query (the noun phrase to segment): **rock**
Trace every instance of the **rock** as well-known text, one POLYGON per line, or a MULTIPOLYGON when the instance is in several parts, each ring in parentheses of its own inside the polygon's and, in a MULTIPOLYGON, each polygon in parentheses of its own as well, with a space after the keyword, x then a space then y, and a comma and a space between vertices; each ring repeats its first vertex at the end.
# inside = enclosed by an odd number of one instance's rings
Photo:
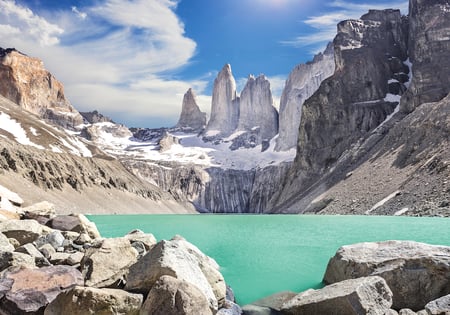
POLYGON ((8 238, 9 243, 12 245, 13 245, 14 248, 16 248, 20 247, 20 244, 16 239, 12 238, 8 238))
POLYGON ((73 215, 61 215, 56 217, 49 221, 49 226, 54 229, 57 229, 63 231, 69 231, 81 233, 86 233, 93 239, 100 238, 100 234, 94 223, 88 220, 84 215, 80 214, 73 215))
POLYGON ((179 139, 176 137, 172 135, 167 132, 164 132, 162 137, 159 142, 159 150, 161 153, 166 151, 170 150, 173 145, 175 144, 179 144, 179 139))
POLYGON ((256 301, 251 304, 251 307, 247 306, 243 308, 246 312, 251 314, 257 312, 265 313, 273 315, 280 314, 283 304, 295 297, 298 294, 288 291, 284 292, 280 292, 264 298, 256 301))
POLYGON ((63 252, 55 252, 50 256, 49 260, 52 264, 57 265, 63 265, 67 264, 67 260, 68 260, 71 254, 63 252))
POLYGON ((20 245, 33 242, 35 240, 41 235, 43 229, 41 225, 37 221, 33 220, 8 220, 10 221, 0 222, 0 231, 9 238, 13 238, 17 240, 20 245))
POLYGON ((108 287, 115 286, 123 282, 130 266, 136 263, 138 254, 127 239, 123 238, 112 238, 101 241, 99 247, 92 247, 86 250, 85 255, 81 263, 81 267, 80 268, 84 278, 86 286, 99 287, 108 287))
POLYGON ((204 294, 193 284, 187 281, 168 276, 162 276, 154 285, 150 291, 147 298, 144 303, 140 312, 140 315, 186 315, 201 314, 203 315, 214 314, 210 308, 210 304, 204 294))
POLYGON ((97 111, 98 110, 95 110, 91 112, 80 112, 80 113, 85 120, 90 124, 94 124, 98 123, 107 122, 114 123, 109 117, 105 116, 97 111))
POLYGON ((71 266, 79 265, 84 257, 84 253, 80 252, 76 252, 74 253, 69 255, 69 256, 66 261, 67 264, 71 266))
POLYGON ((182 106, 182 110, 176 128, 180 128, 187 131, 200 131, 204 129, 206 125, 206 113, 202 112, 197 104, 195 95, 191 88, 185 93, 183 100, 182 106))
POLYGON ((232 73, 230 64, 226 64, 220 72, 215 80, 212 95, 211 114, 210 119, 205 130, 204 137, 207 138, 213 138, 219 136, 225 137, 228 136, 236 130, 238 124, 239 112, 239 98, 237 97, 235 80, 232 73))
POLYGON ((392 309, 391 309, 387 311, 385 315, 398 315, 398 312, 392 309))
POLYGON ((77 285, 82 285, 83 281, 80 272, 74 268, 67 266, 53 266, 37 269, 28 269, 26 268, 11 272, 4 273, 0 280, 0 296, 3 296, 0 305, 0 312, 8 314, 37 314, 42 313, 44 307, 58 296, 58 294, 77 285))
POLYGON ((7 237, 2 233, 0 233, 0 251, 8 251, 10 252, 14 251, 15 248, 14 247, 9 241, 7 237))
POLYGON ((324 278, 324 283, 335 283, 343 280, 374 275, 384 278, 393 292, 393 309, 409 308, 415 311, 424 309, 425 304, 442 296, 450 293, 450 247, 429 245, 427 244, 408 241, 386 241, 375 243, 363 243, 345 246, 341 247, 329 262, 324 278))
POLYGON ((119 124, 105 122, 103 123, 97 123, 86 127, 81 131, 81 136, 100 145, 100 148, 105 140, 104 138, 106 133, 110 137, 117 138, 121 138, 130 139, 133 135, 132 133, 126 126, 119 124))
POLYGON ((52 232, 46 236, 46 240, 48 244, 50 244, 53 248, 57 249, 56 248, 63 246, 65 239, 63 235, 60 231, 54 231, 52 232))
POLYGON ((92 242, 92 240, 87 233, 82 233, 72 242, 78 245, 83 245, 83 244, 92 242))
POLYGON ((45 201, 44 201, 32 205, 28 207, 23 208, 23 212, 27 215, 33 214, 32 215, 44 217, 49 218, 56 216, 56 214, 55 205, 49 202, 45 201))
POLYGON ((212 310, 217 310, 225 303, 226 287, 223 277, 218 270, 219 268, 216 262, 211 258, 205 255, 196 247, 180 237, 176 237, 169 241, 162 240, 154 246, 149 252, 130 268, 125 289, 128 291, 133 291, 145 294, 149 291, 160 277, 166 275, 174 277, 180 280, 184 280, 196 286, 206 297, 212 310))
POLYGON ((8 201, 14 206, 20 207, 24 202, 23 200, 17 193, 13 192, 5 187, 1 185, 0 186, 0 201, 6 200, 8 201))
POLYGON ((46 307, 44 314, 47 315, 58 315, 62 314, 81 315, 113 314, 134 315, 138 315, 143 301, 142 295, 138 294, 132 294, 122 290, 116 289, 102 289, 77 286, 69 290, 61 293, 46 307))
POLYGON ((49 262, 44 256, 33 244, 29 243, 28 243, 19 247, 15 250, 16 252, 26 254, 30 256, 34 259, 36 266, 40 267, 49 266, 50 264, 49 262))
POLYGON ((240 98, 239 117, 237 129, 239 131, 251 131, 257 128, 259 132, 256 144, 261 144, 263 140, 271 140, 278 132, 278 112, 273 106, 273 99, 270 87, 270 83, 264 75, 261 75, 256 78, 250 75, 247 82, 241 93, 240 98))
POLYGON ((397 313, 400 315, 416 315, 418 314, 410 309, 406 308, 403 309, 402 309, 397 313))
POLYGON ((45 69, 42 61, 36 58, 29 57, 13 49, 9 49, 5 50, 0 48, 2 53, 0 59, 0 94, 4 96, 26 110, 39 116, 50 120, 64 127, 74 127, 83 123, 83 120, 81 116, 65 97, 63 85, 58 81, 45 69))
POLYGON ((226 300, 226 301, 223 306, 216 314, 217 315, 241 315, 243 312, 240 306, 232 301, 226 300))
POLYGON ((424 103, 439 101, 447 95, 450 91, 450 87, 447 83, 450 79, 450 62, 447 57, 450 52, 450 39, 448 35, 450 31, 450 4, 444 0, 433 0, 429 1, 411 0, 409 10, 409 58, 412 63, 412 81, 408 90, 401 100, 401 110, 409 113, 418 106, 424 103))
POLYGON ((36 262, 35 258, 30 256, 30 255, 24 253, 14 252, 4 252, 0 251, 0 271, 2 271, 8 268, 13 267, 20 267, 35 268, 36 266, 36 262))
MULTIPOLYGON (((1 222, 13 219, 14 220, 18 220, 20 219, 20 215, 18 213, 8 210, 0 209, 0 215, 2 219, 0 219, 1 222)), ((0 207, 1 209, 1 205, 0 207)))
POLYGON ((76 240, 80 237, 80 233, 75 232, 71 231, 61 231, 61 232, 65 239, 69 240, 74 242, 76 240))
POLYGON ((250 304, 242 307, 243 314, 246 315, 283 315, 281 312, 274 310, 268 307, 263 306, 259 306, 251 304, 250 304))
POLYGON ((50 244, 46 243, 47 244, 43 244, 40 248, 39 246, 39 250, 43 255, 44 257, 48 259, 55 253, 56 253, 56 249, 52 246, 50 244))
POLYGON ((277 138, 275 151, 286 151, 297 146, 298 133, 301 117, 303 103, 317 90, 322 82, 334 73, 335 66, 333 45, 330 42, 324 52, 314 56, 313 61, 303 64, 297 65, 291 72, 287 80, 280 99, 279 122, 279 137, 277 138))
POLYGON ((347 280, 327 286, 319 290, 309 290, 299 294, 282 305, 282 312, 288 314, 306 314, 310 315, 335 314, 349 315, 353 314, 357 315, 366 314, 376 315, 374 314, 384 315, 390 308, 392 304, 392 293, 383 278, 374 276, 376 277, 370 277, 347 280))
POLYGON ((425 309, 427 312, 427 314, 434 315, 446 315, 450 314, 450 295, 446 295, 430 302, 425 305, 425 309))

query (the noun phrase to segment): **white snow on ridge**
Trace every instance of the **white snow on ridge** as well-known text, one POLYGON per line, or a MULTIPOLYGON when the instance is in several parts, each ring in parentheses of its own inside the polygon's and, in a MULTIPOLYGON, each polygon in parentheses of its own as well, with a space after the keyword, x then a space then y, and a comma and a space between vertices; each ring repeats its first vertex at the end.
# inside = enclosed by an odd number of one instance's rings
POLYGON ((13 119, 7 114, 4 113, 0 113, 0 129, 2 129, 6 131, 14 136, 16 141, 21 144, 35 147, 39 149, 45 149, 43 146, 33 143, 28 137, 26 132, 22 127, 20 123, 13 119))

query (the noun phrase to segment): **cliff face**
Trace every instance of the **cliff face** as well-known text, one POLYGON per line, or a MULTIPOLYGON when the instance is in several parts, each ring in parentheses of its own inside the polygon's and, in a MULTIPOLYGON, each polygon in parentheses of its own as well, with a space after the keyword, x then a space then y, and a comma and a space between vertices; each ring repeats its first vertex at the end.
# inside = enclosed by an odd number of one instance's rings
POLYGON ((407 113, 412 111, 422 103, 439 101, 450 92, 450 59, 448 58, 450 49, 450 3, 445 0, 432 0, 428 1, 410 0, 409 21, 409 57, 414 66, 412 70, 412 83, 401 102, 402 110, 407 113))
POLYGON ((64 127, 73 127, 83 123, 83 118, 74 108, 65 97, 63 85, 57 80, 45 69, 42 61, 36 58, 29 57, 13 49, 4 49, 0 48, 0 94, 12 101, 26 110, 36 114, 41 117, 52 121, 64 127))
POLYGON ((194 92, 190 88, 184 95, 182 106, 182 109, 179 120, 175 128, 180 128, 183 130, 196 131, 200 131, 204 129, 206 124, 206 113, 201 112, 199 107, 196 101, 194 92))
POLYGON ((239 100, 236 93, 236 83, 231 71, 231 66, 227 63, 223 68, 215 80, 213 90, 212 99, 211 116, 206 128, 205 133, 206 137, 213 136, 217 136, 219 135, 225 137, 231 134, 237 127, 239 115, 239 100))
POLYGON ((335 67, 333 45, 330 43, 325 51, 315 56, 313 61, 303 64, 297 65, 291 72, 287 80, 281 96, 279 118, 279 135, 277 139, 275 151, 285 151, 296 147, 298 138, 298 133, 301 117, 303 103, 318 89, 323 80, 327 78, 333 74, 335 67))

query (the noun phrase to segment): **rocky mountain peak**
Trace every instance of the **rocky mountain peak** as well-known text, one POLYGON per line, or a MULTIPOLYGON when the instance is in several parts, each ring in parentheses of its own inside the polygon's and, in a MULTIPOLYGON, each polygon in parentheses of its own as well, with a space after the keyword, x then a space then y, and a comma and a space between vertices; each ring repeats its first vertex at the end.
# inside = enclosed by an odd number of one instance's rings
POLYGON ((190 87, 189 90, 185 93, 182 105, 182 109, 179 120, 176 126, 178 128, 195 131, 200 131, 204 129, 206 124, 206 113, 201 112, 196 100, 196 96, 190 87))
POLYGON ((221 135, 222 136, 228 136, 237 128, 239 113, 239 100, 237 96, 235 80, 232 73, 230 64, 226 64, 219 73, 214 82, 212 97, 211 116, 206 128, 205 133, 205 137, 221 135))
POLYGON ((12 101, 26 110, 36 114, 41 117, 52 121, 64 127, 70 128, 83 123, 83 118, 74 108, 66 98, 64 94, 64 87, 53 75, 44 68, 44 64, 40 59, 29 57, 21 53, 14 49, 1 49, 0 54, 0 94, 12 101))

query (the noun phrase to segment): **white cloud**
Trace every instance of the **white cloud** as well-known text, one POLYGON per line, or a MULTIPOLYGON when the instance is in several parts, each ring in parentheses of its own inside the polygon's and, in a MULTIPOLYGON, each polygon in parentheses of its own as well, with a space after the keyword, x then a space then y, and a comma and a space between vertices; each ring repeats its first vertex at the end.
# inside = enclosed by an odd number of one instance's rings
POLYGON ((50 22, 36 15, 28 8, 18 5, 12 0, 0 0, 0 25, 4 31, 8 27, 20 30, 23 37, 32 41, 36 41, 42 46, 51 46, 59 43, 59 36, 65 31, 57 25, 50 22))
MULTIPOLYGON (((115 120, 129 122, 138 117, 142 122, 147 116, 150 121, 156 117, 177 121, 181 108, 183 94, 191 87, 199 94, 198 101, 203 110, 209 110, 211 97, 203 95, 207 84, 206 77, 187 81, 174 80, 169 74, 189 64, 191 58, 195 55, 196 43, 184 35, 184 26, 174 12, 178 2, 171 0, 104 0, 91 7, 69 7, 64 11, 53 12, 43 11, 35 12, 10 0, 0 0, 0 33, 3 45, 7 47, 15 47, 26 54, 43 59, 46 66, 65 86, 65 93, 76 108, 83 111, 97 109, 112 115, 115 120)), ((161 120, 161 126, 165 125, 165 121, 161 120)))
POLYGON ((380 9, 393 8, 400 9, 403 15, 408 13, 408 1, 403 0, 399 0, 392 2, 379 2, 356 3, 348 1, 335 0, 328 5, 329 9, 323 14, 316 16, 312 16, 302 22, 309 26, 314 30, 307 34, 299 36, 290 40, 282 41, 282 44, 298 47, 313 46, 312 51, 315 53, 324 49, 327 42, 331 41, 335 37, 337 29, 336 26, 340 21, 348 19, 358 19, 370 9, 380 9))

